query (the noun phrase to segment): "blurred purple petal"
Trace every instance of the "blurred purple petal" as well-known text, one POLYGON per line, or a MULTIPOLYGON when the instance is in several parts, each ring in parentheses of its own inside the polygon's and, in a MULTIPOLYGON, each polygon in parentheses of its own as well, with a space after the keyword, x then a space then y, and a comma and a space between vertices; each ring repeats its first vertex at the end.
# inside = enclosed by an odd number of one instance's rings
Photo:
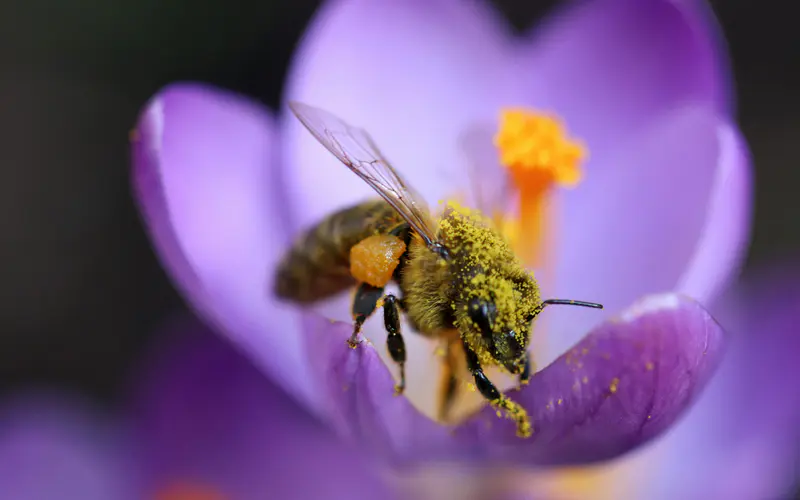
POLYGON ((439 425, 418 413, 405 398, 393 396, 393 380, 373 348, 365 343, 354 351, 345 344, 351 328, 344 324, 333 324, 321 319, 309 322, 306 329, 309 344, 318 347, 309 352, 316 380, 326 388, 328 411, 334 426, 342 433, 374 447, 389 460, 405 463, 431 459, 467 462, 491 458, 501 461, 534 464, 583 463, 613 458, 649 440, 671 425, 705 385, 719 357, 723 334, 718 324, 694 301, 673 295, 651 296, 635 305, 621 316, 598 327, 570 351, 533 377, 530 384, 520 392, 510 391, 509 395, 528 409, 534 423, 534 436, 526 440, 516 438, 512 423, 497 418, 493 409, 488 408, 460 427, 452 430, 439 425))
POLYGON ((647 497, 655 500, 687 497, 719 498, 748 500, 754 498, 783 498, 788 494, 796 478, 796 463, 800 441, 797 424, 800 419, 800 393, 792 383, 800 377, 797 355, 800 348, 800 269, 795 266, 775 266, 769 271, 755 272, 732 293, 722 305, 720 315, 731 333, 730 350, 708 390, 684 420, 678 425, 648 454, 654 466, 640 480, 639 486, 647 497))
POLYGON ((312 389, 303 373, 300 339, 294 335, 267 335, 268 327, 278 324, 288 333, 295 329, 296 313, 265 298, 271 288, 272 270, 288 242, 279 210, 280 191, 274 167, 276 135, 272 117, 266 109, 239 96, 199 85, 177 84, 166 88, 151 100, 141 117, 134 144, 134 183, 145 221, 167 270, 199 312, 218 325, 233 339, 253 353, 267 371, 298 396, 313 404, 312 389))
POLYGON ((730 90, 725 47, 710 9, 701 1, 647 0, 600 0, 587 2, 572 2, 559 10, 541 27, 535 27, 522 55, 529 77, 529 92, 534 105, 560 113, 574 132, 587 142, 593 157, 602 165, 609 166, 604 155, 615 145, 662 115, 688 103, 700 103, 726 115, 730 90))
MULTIPOLYGON (((338 0, 325 3, 308 30, 295 56, 287 84, 286 99, 303 101, 328 110, 371 133, 382 150, 428 201, 434 203, 467 186, 463 179, 467 158, 460 149, 461 136, 470 125, 496 122, 500 107, 519 104, 522 96, 519 78, 512 78, 510 35, 501 18, 483 2, 447 0, 409 1, 338 0)), ((345 169, 306 132, 291 114, 286 114, 286 176, 295 226, 306 226, 333 210, 374 194, 364 183, 345 169)))
MULTIPOLYGON (((696 284, 690 289, 694 292, 716 288, 711 282, 727 279, 734 263, 723 255, 740 255, 740 248, 719 250, 719 242, 744 245, 743 239, 731 236, 747 232, 749 218, 749 191, 730 184, 730 179, 721 174, 742 175, 749 181, 749 165, 739 142, 722 140, 721 129, 730 133, 730 127, 707 108, 685 107, 674 111, 620 146, 608 169, 596 174, 590 169, 583 184, 575 190, 563 194, 563 210, 558 227, 558 246, 554 284, 547 295, 603 302, 608 314, 613 314, 642 295, 675 289, 682 279, 696 284), (706 267, 692 266, 695 276, 687 276, 686 271, 699 249, 701 241, 720 252, 718 265, 706 267), (716 193, 727 202, 725 218, 713 211, 709 216, 709 198, 716 193)), ((605 316, 596 311, 571 308, 547 310, 546 328, 550 359, 564 350, 605 316)), ((695 296, 704 303, 709 297, 695 296)))
POLYGON ((130 485, 123 482, 127 468, 119 449, 121 439, 98 412, 80 400, 53 393, 37 393, 12 398, 5 401, 0 409, 0 496, 5 499, 32 500, 78 499, 85 500, 132 499, 130 485))
POLYGON ((388 494, 371 467, 358 452, 336 439, 327 429, 291 400, 230 344, 207 331, 195 321, 185 320, 170 328, 172 336, 144 365, 143 379, 139 381, 133 408, 138 440, 142 447, 145 487, 148 492, 161 491, 175 485, 224 494, 225 498, 248 499, 280 498, 285 499, 316 498, 344 499, 373 498, 388 494))
POLYGON ((750 242, 753 210, 753 174, 750 155, 745 139, 734 125, 728 123, 718 127, 720 154, 704 229, 694 254, 676 290, 694 297, 703 297, 708 300, 715 297, 731 283, 744 260, 750 242))

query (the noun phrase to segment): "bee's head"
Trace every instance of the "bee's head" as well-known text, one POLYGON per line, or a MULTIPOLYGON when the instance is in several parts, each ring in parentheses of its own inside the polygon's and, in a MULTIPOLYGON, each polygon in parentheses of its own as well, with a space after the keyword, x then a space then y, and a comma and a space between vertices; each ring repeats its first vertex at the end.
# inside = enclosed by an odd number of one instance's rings
POLYGON ((479 335, 483 345, 495 361, 503 366, 510 372, 516 374, 521 373, 524 367, 524 356, 529 345, 531 321, 524 317, 518 320, 518 314, 502 314, 496 301, 492 299, 472 298, 467 305, 467 312, 473 331, 479 335))

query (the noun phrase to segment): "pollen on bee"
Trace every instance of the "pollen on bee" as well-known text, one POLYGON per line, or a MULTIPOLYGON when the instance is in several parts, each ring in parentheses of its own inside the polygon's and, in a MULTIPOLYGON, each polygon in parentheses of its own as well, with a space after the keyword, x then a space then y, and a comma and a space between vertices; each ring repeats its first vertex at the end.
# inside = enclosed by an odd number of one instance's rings
POLYGON ((533 431, 531 422, 527 412, 523 407, 507 398, 504 396, 491 402, 492 406, 505 410, 507 417, 515 421, 517 429, 517 436, 523 438, 527 438, 531 436, 533 431))
POLYGON ((406 250, 406 244, 400 239, 394 236, 385 234, 378 234, 366 238, 352 247, 350 253, 350 272, 355 279, 375 287, 383 287, 390 281, 395 270, 399 264, 400 258, 406 250))

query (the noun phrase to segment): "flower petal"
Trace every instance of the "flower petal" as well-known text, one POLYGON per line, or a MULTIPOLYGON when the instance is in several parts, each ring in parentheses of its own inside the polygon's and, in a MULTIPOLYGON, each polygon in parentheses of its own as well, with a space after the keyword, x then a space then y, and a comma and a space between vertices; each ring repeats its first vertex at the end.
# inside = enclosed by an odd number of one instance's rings
POLYGON ((3 498, 23 500, 66 498, 87 500, 132 499, 127 466, 115 433, 97 412, 83 401, 63 394, 49 393, 29 393, 6 400, 0 409, 0 488, 3 498))
MULTIPOLYGON (((494 123, 500 106, 516 103, 521 93, 515 88, 511 73, 508 31, 498 15, 483 3, 447 0, 407 1, 340 0, 326 3, 313 22, 296 54, 287 84, 287 100, 299 100, 330 111, 352 124, 367 129, 391 161, 429 202, 435 203, 467 184, 459 184, 467 159, 458 147, 461 135, 470 124, 488 120, 494 123)), ((375 195, 366 184, 341 165, 308 134, 291 114, 286 114, 286 179, 291 198, 295 226, 302 227, 316 221, 335 209, 375 195)))
POLYGON ((279 210, 281 191, 274 169, 276 135, 272 118, 266 109, 241 97, 200 85, 178 84, 164 89, 150 101, 143 113, 135 133, 133 181, 147 228, 168 271, 191 303, 207 318, 223 329, 226 334, 253 353, 268 373, 309 403, 313 404, 312 389, 302 371, 300 338, 292 334, 296 320, 295 313, 268 299, 274 266, 287 244, 287 236, 279 210), (282 325, 281 334, 270 335, 274 324, 282 325))
POLYGON ((247 359, 230 344, 207 330, 196 321, 188 318, 180 318, 164 329, 164 340, 142 363, 141 379, 137 380, 132 414, 137 441, 141 446, 146 498, 153 498, 153 493, 178 490, 221 494, 224 498, 249 499, 279 498, 286 499, 317 498, 350 499, 392 496, 360 453, 335 438, 332 433, 273 384, 247 359))
POLYGON ((613 458, 655 437, 671 425, 704 386, 717 363, 723 338, 722 328, 695 301, 675 295, 661 295, 643 299, 618 318, 601 325, 558 360, 534 376, 529 385, 519 392, 511 391, 508 395, 528 409, 534 424, 534 434, 529 440, 517 438, 510 422, 498 419, 490 407, 457 429, 447 429, 420 415, 405 398, 393 396, 393 380, 373 348, 366 343, 352 351, 345 342, 350 332, 349 326, 310 319, 306 329, 308 344, 317 346, 309 355, 316 379, 326 387, 328 414, 340 432, 373 448, 388 459, 401 463, 431 460, 469 462, 489 459, 529 464, 583 463, 613 458))
POLYGON ((641 127, 647 126, 653 118, 689 102, 701 102, 726 115, 731 92, 724 44, 710 9, 704 2, 664 0, 601 0, 570 3, 555 13, 544 26, 536 28, 529 42, 523 47, 522 54, 529 77, 529 94, 536 106, 554 111, 565 117, 570 129, 587 142, 593 157, 603 165, 611 166, 600 156, 641 127))
MULTIPOLYGON (((561 193, 554 284, 546 293, 550 296, 603 302, 607 314, 613 314, 640 295, 677 289, 682 284, 694 294, 710 293, 729 277, 746 241, 741 235, 746 233, 749 210, 748 190, 730 180, 748 176, 749 163, 742 156, 741 144, 727 139, 721 131, 731 131, 731 126, 706 107, 687 107, 676 110, 620 148, 602 176, 588 173, 585 182, 574 191, 561 193), (709 249, 714 249, 722 256, 714 266, 702 268, 695 264, 706 262, 709 249), (726 200, 726 215, 720 215, 720 200, 726 200)), ((562 352, 605 316, 597 311, 561 307, 546 311, 547 352, 535 353, 542 366, 562 352)), ((693 295, 702 302, 710 300, 709 296, 693 295)))
POLYGON ((785 262, 750 272, 720 306, 720 318, 730 325, 731 339, 729 352, 705 394, 684 420, 653 449, 646 453, 646 466, 636 477, 637 496, 656 499, 695 497, 741 499, 787 497, 795 481, 798 435, 796 423, 800 417, 800 393, 787 385, 787 381, 797 380, 800 370, 796 357, 800 344, 798 324, 800 320, 800 266, 785 262))
POLYGON ((753 203, 753 177, 751 161, 747 145, 740 131, 731 124, 719 124, 718 130, 720 149, 720 155, 704 229, 694 254, 677 287, 678 291, 696 297, 714 298, 729 284, 744 260, 751 234, 753 203))

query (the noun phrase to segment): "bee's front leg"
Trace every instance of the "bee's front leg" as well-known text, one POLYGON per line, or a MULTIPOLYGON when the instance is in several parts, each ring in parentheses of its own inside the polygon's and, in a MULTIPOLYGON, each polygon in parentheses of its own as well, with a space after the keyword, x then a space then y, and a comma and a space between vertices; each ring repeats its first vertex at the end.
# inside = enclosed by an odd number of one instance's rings
POLYGON ((468 369, 473 375, 477 389, 494 407, 504 409, 509 417, 515 421, 517 426, 517 436, 525 438, 529 437, 532 433, 532 428, 529 417, 525 409, 502 394, 488 378, 483 371, 476 353, 464 342, 464 347, 468 369))
POLYGON ((463 344, 465 352, 468 369, 474 378, 477 389, 485 398, 491 402, 497 401, 501 399, 502 395, 493 383, 488 378, 485 374, 480 364, 478 357, 474 351, 464 342, 463 344))

